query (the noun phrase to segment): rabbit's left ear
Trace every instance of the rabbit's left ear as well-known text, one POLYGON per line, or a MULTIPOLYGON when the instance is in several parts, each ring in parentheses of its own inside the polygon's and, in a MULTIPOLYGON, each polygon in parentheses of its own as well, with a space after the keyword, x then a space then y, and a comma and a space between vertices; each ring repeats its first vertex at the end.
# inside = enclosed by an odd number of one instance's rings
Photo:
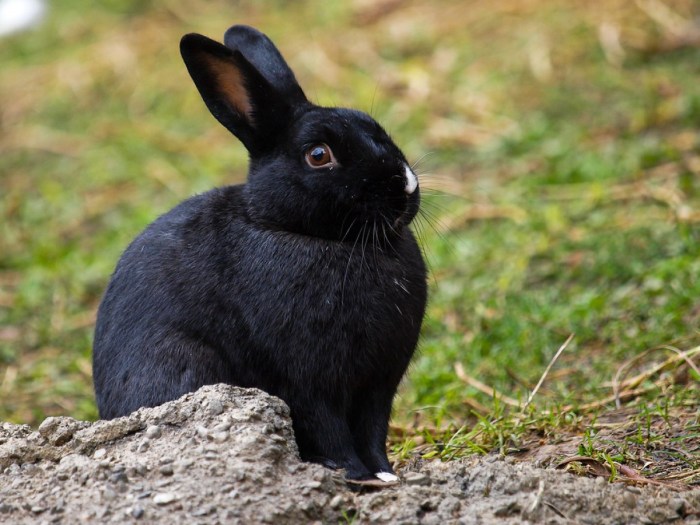
POLYGON ((224 36, 224 44, 233 51, 239 51, 265 78, 279 93, 283 94, 290 102, 299 103, 306 101, 306 97, 298 83, 293 72, 273 42, 264 34, 252 27, 243 25, 234 25, 227 30, 224 36))
MULTIPOLYGON (((306 99, 291 72, 281 75, 274 73, 275 69, 264 63, 260 65, 253 63, 238 49, 232 49, 199 34, 188 34, 183 37, 180 44, 181 54, 188 70, 204 101, 212 114, 244 144, 253 157, 276 145, 276 137, 285 123, 291 121, 293 112, 298 105, 306 103, 306 99)), ((280 60, 284 61, 273 46, 280 60)))

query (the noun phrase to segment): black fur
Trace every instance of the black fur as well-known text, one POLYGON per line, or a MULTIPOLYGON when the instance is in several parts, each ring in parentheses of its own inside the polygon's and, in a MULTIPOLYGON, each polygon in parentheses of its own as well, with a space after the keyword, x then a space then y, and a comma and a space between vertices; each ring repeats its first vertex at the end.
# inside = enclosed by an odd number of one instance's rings
POLYGON ((251 157, 247 184, 220 188, 189 199, 152 223, 125 251, 114 273, 99 310, 94 343, 94 382, 101 418, 116 418, 144 406, 155 406, 206 385, 220 382, 262 389, 287 401, 302 458, 346 469, 349 478, 366 479, 381 471, 392 472, 386 453, 385 442, 393 397, 416 347, 426 302, 426 271, 421 254, 408 225, 419 209, 419 190, 406 194, 406 158, 371 117, 353 110, 318 107, 307 101, 293 74, 269 39, 252 28, 234 25, 226 34, 226 47, 200 35, 186 35, 181 42, 182 56, 210 111, 247 146, 251 157), (313 168, 305 161, 305 151, 318 142, 329 145, 338 163, 325 168, 313 168))

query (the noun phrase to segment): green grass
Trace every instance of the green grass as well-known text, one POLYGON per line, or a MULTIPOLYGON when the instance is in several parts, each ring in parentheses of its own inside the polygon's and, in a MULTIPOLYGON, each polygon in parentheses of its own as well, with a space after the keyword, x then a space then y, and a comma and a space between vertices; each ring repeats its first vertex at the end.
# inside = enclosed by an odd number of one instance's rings
MULTIPOLYGON (((448 459, 466 453, 511 450, 528 435, 581 430, 597 412, 575 409, 608 397, 616 370, 634 358, 629 377, 670 356, 669 351, 642 352, 668 344, 684 351, 700 345, 700 112, 700 50, 691 46, 655 53, 670 32, 631 2, 594 2, 586 7, 564 2, 516 3, 406 2, 385 13, 352 3, 225 2, 102 2, 99 7, 70 0, 52 4, 50 16, 39 29, 4 40, 0 52, 0 182, 0 419, 36 424, 46 415, 68 414, 78 418, 96 419, 90 376, 91 339, 96 306, 122 249, 146 224, 191 194, 245 178, 246 152, 205 110, 178 56, 179 36, 193 30, 218 38, 231 22, 254 24, 270 34, 290 60, 309 96, 319 102, 370 110, 418 164, 425 195, 424 214, 416 226, 431 268, 431 297, 420 350, 396 405, 395 422, 409 435, 393 437, 398 458, 419 452, 448 459), (503 405, 497 396, 525 400, 559 346, 571 333, 576 334, 526 411, 503 405), (602 20, 619 28, 625 57, 614 59, 598 37, 602 20), (475 390, 455 374, 456 363, 494 392, 475 390)), ((661 395, 671 408, 697 401, 697 374, 690 369, 684 382, 668 380, 671 369, 644 378, 645 395, 633 397, 639 419, 661 395)), ((690 21, 693 3, 678 1, 667 3, 690 21)))

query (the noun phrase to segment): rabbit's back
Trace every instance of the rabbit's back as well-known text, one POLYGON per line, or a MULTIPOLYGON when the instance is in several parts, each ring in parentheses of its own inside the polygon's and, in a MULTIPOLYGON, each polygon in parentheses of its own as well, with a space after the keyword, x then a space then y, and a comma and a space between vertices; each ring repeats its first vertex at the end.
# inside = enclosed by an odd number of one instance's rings
POLYGON ((424 309, 426 293, 424 264, 418 247, 408 228, 388 246, 366 245, 373 232, 355 240, 332 241, 281 231, 251 222, 247 214, 243 186, 230 186, 189 199, 149 226, 127 249, 115 271, 99 311, 94 348, 94 372, 100 415, 113 418, 144 406, 160 404, 206 384, 221 382, 260 388, 286 399, 301 389, 321 395, 342 390, 350 393, 374 383, 398 383, 415 349, 424 309))

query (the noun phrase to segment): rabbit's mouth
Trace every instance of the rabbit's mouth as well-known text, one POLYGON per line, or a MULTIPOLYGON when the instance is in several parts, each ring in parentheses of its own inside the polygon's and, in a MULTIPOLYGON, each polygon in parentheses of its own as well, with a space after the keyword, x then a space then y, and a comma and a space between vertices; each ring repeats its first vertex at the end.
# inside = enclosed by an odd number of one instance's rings
POLYGON ((391 228, 395 231, 410 224, 417 213, 419 205, 419 197, 418 193, 414 191, 414 192, 407 196, 407 201, 403 209, 398 213, 396 217, 391 223, 391 228))
POLYGON ((397 230, 402 227, 408 225, 412 220, 415 214, 407 207, 394 221, 392 224, 392 229, 397 230))
POLYGON ((392 228, 395 230, 404 225, 406 223, 404 222, 406 219, 407 213, 405 210, 393 223, 392 228))

